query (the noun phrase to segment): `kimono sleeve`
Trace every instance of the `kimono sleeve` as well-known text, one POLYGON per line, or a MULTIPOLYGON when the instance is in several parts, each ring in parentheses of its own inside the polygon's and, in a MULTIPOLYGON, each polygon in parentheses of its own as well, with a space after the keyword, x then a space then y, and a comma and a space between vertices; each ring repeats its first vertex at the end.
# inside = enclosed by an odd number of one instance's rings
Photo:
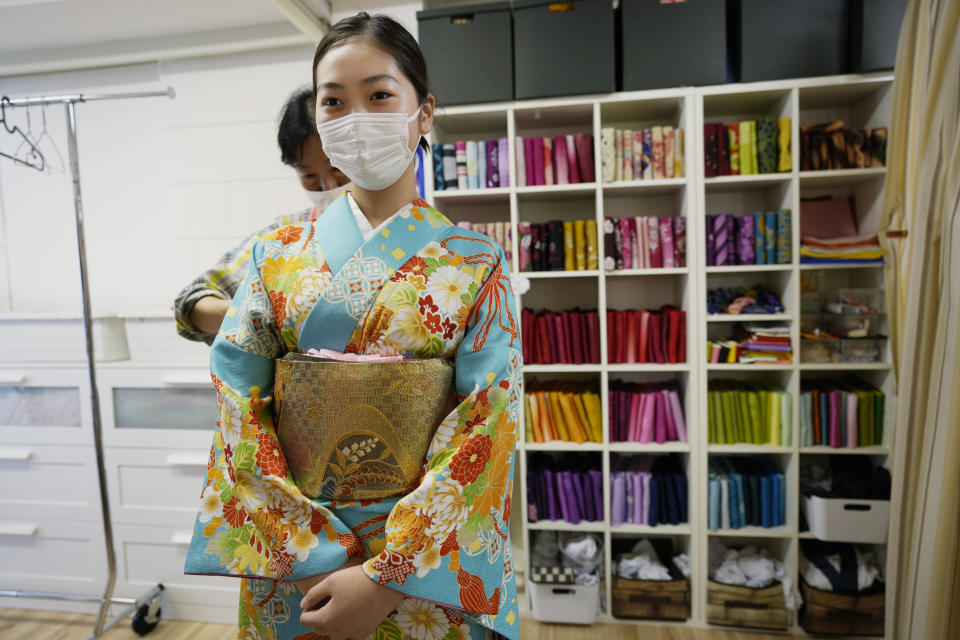
POLYGON ((455 360, 456 387, 461 403, 439 426, 427 454, 422 481, 418 488, 398 501, 387 519, 385 549, 362 565, 369 578, 409 596, 435 602, 451 609, 452 615, 468 615, 509 638, 517 635, 516 597, 509 532, 509 521, 518 410, 522 383, 522 358, 516 312, 506 260, 500 248, 485 240, 471 240, 470 246, 482 245, 484 253, 464 257, 464 262, 489 273, 479 288, 467 319, 467 327, 455 360))
POLYGON ((201 496, 201 503, 186 561, 185 573, 250 577, 298 579, 338 569, 349 556, 363 553, 358 538, 328 509, 303 495, 294 483, 275 433, 273 409, 274 360, 284 349, 258 265, 262 264, 263 243, 255 244, 250 267, 235 296, 211 351, 211 375, 218 394, 219 416, 201 496))

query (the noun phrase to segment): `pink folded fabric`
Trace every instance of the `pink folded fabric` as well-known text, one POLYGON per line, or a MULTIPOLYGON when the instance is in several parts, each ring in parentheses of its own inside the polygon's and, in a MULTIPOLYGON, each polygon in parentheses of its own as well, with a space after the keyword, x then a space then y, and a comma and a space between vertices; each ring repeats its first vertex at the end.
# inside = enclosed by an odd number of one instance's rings
POLYGON ((364 354, 344 353, 332 350, 311 348, 305 354, 315 357, 346 362, 389 362, 400 361, 405 358, 401 355, 396 355, 386 356, 375 354, 364 354))
POLYGON ((629 415, 628 441, 639 441, 640 433, 641 414, 643 398, 642 394, 632 394, 629 415))
POLYGON ((662 401, 663 413, 666 425, 666 434, 667 440, 673 441, 677 440, 677 433, 672 410, 669 404, 669 390, 661 390, 659 393, 662 401))
POLYGON ((686 427, 681 406, 680 407, 679 397, 676 391, 670 391, 668 395, 671 411, 673 415, 674 422, 677 432, 678 439, 682 442, 686 443, 688 441, 686 427))
POLYGON ((666 443, 667 435, 665 413, 665 409, 662 395, 658 393, 653 395, 655 407, 656 441, 659 444, 666 443))
POLYGON ((652 441, 654 437, 655 402, 653 396, 649 394, 644 395, 645 401, 641 416, 641 431, 640 442, 644 443, 648 443, 652 441))

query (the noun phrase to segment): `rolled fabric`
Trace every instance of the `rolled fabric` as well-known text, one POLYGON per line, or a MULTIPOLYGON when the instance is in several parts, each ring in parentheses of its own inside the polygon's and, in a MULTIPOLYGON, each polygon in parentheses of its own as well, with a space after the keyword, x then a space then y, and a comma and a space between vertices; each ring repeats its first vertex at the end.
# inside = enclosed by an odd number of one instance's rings
POLYGON ((614 181, 616 156, 615 155, 615 142, 614 144, 615 129, 611 127, 605 127, 601 129, 601 159, 602 179, 604 183, 610 183, 614 181))
POLYGON ((516 141, 516 156, 517 178, 517 186, 528 186, 527 178, 528 172, 526 154, 526 147, 528 146, 523 138, 517 136, 516 141))
POLYGON ((435 142, 432 146, 434 177, 434 190, 439 191, 445 188, 443 168, 443 145, 435 142))
POLYGON ((467 158, 467 145, 466 141, 457 141, 455 145, 456 153, 456 163, 457 189, 468 189, 467 158))
POLYGON ((611 497, 611 527, 617 527, 623 524, 624 520, 626 501, 625 478, 622 472, 613 473, 611 497))
POLYGON ((479 188, 479 162, 478 145, 476 141, 467 141, 465 146, 467 187, 469 189, 475 189, 479 188))
POLYGON ((498 140, 489 140, 485 142, 486 150, 486 178, 485 182, 482 186, 489 188, 495 188, 500 186, 500 176, 499 155, 498 140))
POLYGON ((664 178, 673 178, 675 173, 675 134, 673 126, 664 126, 663 131, 664 161, 664 178))
POLYGON ((740 175, 739 128, 738 124, 731 124, 726 126, 726 133, 728 140, 729 149, 730 171, 731 175, 740 175))
POLYGON ((456 151, 455 144, 443 144, 443 176, 445 189, 454 189, 458 188, 458 165, 456 155, 456 151))
POLYGON ((497 142, 497 154, 498 158, 497 162, 499 175, 499 184, 496 186, 505 187, 510 187, 509 154, 509 142, 507 137, 501 137, 497 142))
POLYGON ((654 178, 653 173, 652 158, 653 150, 652 133, 650 129, 644 129, 642 133, 642 152, 641 161, 642 179, 647 180, 654 178))

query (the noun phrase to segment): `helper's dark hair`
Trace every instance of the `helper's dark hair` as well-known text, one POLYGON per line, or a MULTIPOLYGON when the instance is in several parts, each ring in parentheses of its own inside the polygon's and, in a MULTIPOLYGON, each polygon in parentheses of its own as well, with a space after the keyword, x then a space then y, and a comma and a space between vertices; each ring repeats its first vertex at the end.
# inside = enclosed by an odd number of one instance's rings
POLYGON ((298 165, 302 159, 302 149, 304 144, 311 135, 317 135, 315 117, 315 92, 311 92, 310 86, 305 86, 292 93, 283 108, 280 119, 277 138, 281 153, 281 159, 283 163, 292 167, 298 165))
MULTIPOLYGON (((412 84, 421 105, 426 101, 428 94, 433 93, 430 89, 425 59, 417 42, 403 26, 386 15, 378 14, 372 16, 365 12, 360 12, 355 15, 341 20, 331 27, 318 45, 315 53, 311 73, 315 97, 317 92, 316 69, 323 56, 332 48, 341 44, 351 38, 360 36, 368 39, 375 45, 393 57, 404 74, 412 84)), ((430 149, 425 139, 421 135, 420 146, 429 153, 430 149)))

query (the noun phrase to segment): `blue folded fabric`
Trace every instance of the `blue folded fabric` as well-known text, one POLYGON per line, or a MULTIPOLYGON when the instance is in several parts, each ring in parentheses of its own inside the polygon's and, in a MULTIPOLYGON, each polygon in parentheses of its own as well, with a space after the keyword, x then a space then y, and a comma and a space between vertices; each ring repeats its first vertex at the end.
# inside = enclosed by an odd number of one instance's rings
POLYGON ((708 530, 715 531, 720 528, 720 490, 719 481, 715 474, 711 473, 708 483, 708 530))
POLYGON ((761 525, 765 528, 770 528, 774 526, 773 509, 773 482, 771 476, 764 475, 760 478, 762 499, 761 502, 761 525))
POLYGON ((661 515, 660 508, 660 478, 656 475, 652 475, 650 483, 650 501, 649 524, 651 526, 656 526, 660 520, 661 515))

